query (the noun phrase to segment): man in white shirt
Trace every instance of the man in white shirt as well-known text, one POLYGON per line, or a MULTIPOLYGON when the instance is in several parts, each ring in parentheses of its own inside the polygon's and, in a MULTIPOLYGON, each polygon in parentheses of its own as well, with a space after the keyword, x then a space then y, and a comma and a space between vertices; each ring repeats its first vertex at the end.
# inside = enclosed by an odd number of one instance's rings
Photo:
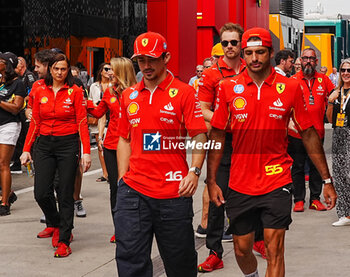
POLYGON ((280 51, 275 55, 275 60, 276 64, 275 68, 276 72, 284 76, 291 73, 293 67, 294 61, 294 57, 295 59, 294 53, 290 50, 285 49, 280 51))

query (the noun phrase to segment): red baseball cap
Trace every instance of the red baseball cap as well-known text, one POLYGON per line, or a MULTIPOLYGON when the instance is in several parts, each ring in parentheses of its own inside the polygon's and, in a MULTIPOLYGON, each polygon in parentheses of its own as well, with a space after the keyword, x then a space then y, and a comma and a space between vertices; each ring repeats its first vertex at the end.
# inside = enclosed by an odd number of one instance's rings
POLYGON ((147 32, 142 34, 137 37, 134 43, 134 55, 130 58, 132 59, 138 56, 139 56, 143 55, 151 57, 156 58, 160 57, 163 53, 167 51, 167 43, 164 37, 158 33, 152 32, 147 32))
POLYGON ((241 45, 242 49, 243 49, 250 46, 259 46, 272 47, 272 41, 271 36, 269 31, 263 28, 255 27, 250 29, 243 33, 241 45), (261 39, 261 41, 247 41, 252 37, 257 37, 261 39))

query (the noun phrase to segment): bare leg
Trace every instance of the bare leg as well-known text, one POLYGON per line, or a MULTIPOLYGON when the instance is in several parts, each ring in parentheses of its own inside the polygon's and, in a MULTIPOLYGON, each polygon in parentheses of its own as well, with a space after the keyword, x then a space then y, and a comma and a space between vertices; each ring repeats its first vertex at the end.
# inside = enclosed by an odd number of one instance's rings
POLYGON ((235 235, 233 236, 234 240, 234 247, 236 259, 238 264, 240 268, 244 274, 249 274, 255 272, 257 268, 257 262, 256 258, 252 252, 254 240, 254 232, 245 235, 239 236, 235 235))
POLYGON ((11 190, 11 181, 12 181, 10 169, 10 161, 14 151, 15 146, 11 145, 0 144, 0 180, 2 191, 2 204, 4 204, 9 205, 8 200, 11 190))
MULTIPOLYGON (((98 155, 101 166, 103 173, 103 177, 107 179, 108 177, 108 175, 105 162, 102 149, 99 148, 98 151, 98 155)), ((98 143, 99 134, 95 134, 95 138, 97 143, 98 143)))
POLYGON ((285 276, 284 250, 285 229, 264 229, 264 238, 266 250, 267 262, 267 266, 266 277, 281 277, 285 276))
POLYGON ((202 200, 202 211, 201 226, 205 229, 207 229, 208 218, 209 204, 209 197, 207 185, 206 185, 203 191, 202 200))

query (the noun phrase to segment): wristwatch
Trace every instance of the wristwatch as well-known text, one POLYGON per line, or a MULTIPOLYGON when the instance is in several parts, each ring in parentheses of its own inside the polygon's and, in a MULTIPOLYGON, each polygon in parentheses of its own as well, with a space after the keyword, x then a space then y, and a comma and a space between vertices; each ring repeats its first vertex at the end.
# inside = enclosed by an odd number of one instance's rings
POLYGON ((193 173, 199 177, 201 173, 201 169, 197 167, 191 167, 188 172, 195 172, 193 173))
POLYGON ((333 182, 333 180, 331 176, 330 178, 326 179, 325 178, 322 182, 323 185, 328 184, 332 184, 333 182))

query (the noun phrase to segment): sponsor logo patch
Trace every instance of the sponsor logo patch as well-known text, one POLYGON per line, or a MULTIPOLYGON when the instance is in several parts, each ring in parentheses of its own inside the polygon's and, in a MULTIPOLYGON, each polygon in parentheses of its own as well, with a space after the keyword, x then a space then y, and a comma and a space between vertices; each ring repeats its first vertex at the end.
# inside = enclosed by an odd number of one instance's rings
POLYGON ((137 113, 139 109, 139 105, 135 102, 131 102, 133 103, 130 103, 127 109, 129 114, 129 115, 133 115, 137 114, 137 113))
POLYGON ((174 88, 170 88, 169 91, 169 95, 171 98, 175 97, 178 93, 178 89, 174 88))
POLYGON ((234 90, 234 91, 236 94, 240 94, 244 92, 244 86, 241 84, 237 84, 239 85, 235 85, 234 90))
POLYGON ((285 88, 285 84, 283 83, 277 83, 276 85, 276 89, 279 94, 282 94, 284 92, 285 88))
POLYGON ((43 104, 47 103, 48 102, 48 98, 45 96, 43 97, 42 97, 40 102, 43 104))
POLYGON ((240 97, 236 97, 233 101, 233 106, 234 106, 236 110, 243 110, 245 107, 247 103, 248 102, 244 99, 246 98, 240 97))
POLYGON ((130 94, 129 99, 133 100, 137 98, 139 93, 136 89, 135 91, 134 91, 130 94))
POLYGON ((143 47, 146 47, 148 43, 149 39, 148 41, 148 38, 144 38, 143 40, 142 38, 142 43, 143 47))
POLYGON ((168 111, 170 111, 174 110, 174 108, 171 103, 170 101, 168 104, 164 106, 164 109, 168 111))

